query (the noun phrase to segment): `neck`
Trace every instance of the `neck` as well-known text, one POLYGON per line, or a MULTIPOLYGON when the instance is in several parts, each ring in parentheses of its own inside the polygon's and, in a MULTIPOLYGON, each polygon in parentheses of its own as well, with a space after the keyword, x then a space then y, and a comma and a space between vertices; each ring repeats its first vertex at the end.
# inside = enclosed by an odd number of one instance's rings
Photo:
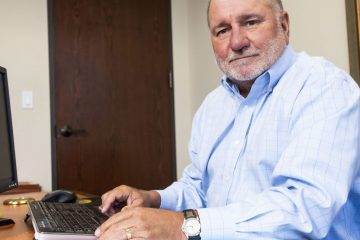
POLYGON ((234 81, 234 82, 238 87, 241 95, 245 98, 247 97, 255 80, 250 80, 246 81, 234 81))

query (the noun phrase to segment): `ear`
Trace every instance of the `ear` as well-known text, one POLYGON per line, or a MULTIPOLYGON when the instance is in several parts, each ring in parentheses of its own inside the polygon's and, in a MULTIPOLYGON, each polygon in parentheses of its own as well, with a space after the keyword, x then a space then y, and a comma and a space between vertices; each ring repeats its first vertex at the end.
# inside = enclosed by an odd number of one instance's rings
POLYGON ((285 11, 284 10, 281 14, 280 18, 281 24, 281 26, 287 38, 287 44, 289 41, 289 36, 290 32, 289 27, 289 16, 287 12, 285 11))

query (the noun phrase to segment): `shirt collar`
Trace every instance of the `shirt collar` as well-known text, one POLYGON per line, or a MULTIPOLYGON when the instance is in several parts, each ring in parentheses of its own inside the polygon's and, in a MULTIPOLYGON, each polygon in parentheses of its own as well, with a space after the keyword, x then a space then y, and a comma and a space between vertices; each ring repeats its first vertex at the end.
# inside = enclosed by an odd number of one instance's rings
MULTIPOLYGON (((271 92, 285 72, 286 72, 295 61, 297 56, 296 52, 290 47, 292 46, 287 46, 282 54, 276 62, 266 71, 259 76, 255 81, 254 86, 262 82, 261 86, 262 84, 266 88, 268 92, 271 92), (264 85, 264 81, 268 83, 264 85)), ((224 75, 221 80, 222 86, 228 91, 236 95, 240 94, 237 85, 231 81, 224 75)))
POLYGON ((269 75, 269 89, 273 89, 276 85, 285 72, 292 66, 296 59, 297 55, 294 51, 290 46, 287 46, 284 51, 282 55, 280 57, 267 72, 269 75))

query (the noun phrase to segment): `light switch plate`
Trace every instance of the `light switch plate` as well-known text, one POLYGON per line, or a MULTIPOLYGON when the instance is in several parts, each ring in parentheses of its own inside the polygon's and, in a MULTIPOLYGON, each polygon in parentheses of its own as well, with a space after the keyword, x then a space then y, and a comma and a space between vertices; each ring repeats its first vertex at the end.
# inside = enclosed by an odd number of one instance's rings
POLYGON ((33 107, 33 95, 32 91, 22 91, 22 105, 23 109, 32 109, 33 107))

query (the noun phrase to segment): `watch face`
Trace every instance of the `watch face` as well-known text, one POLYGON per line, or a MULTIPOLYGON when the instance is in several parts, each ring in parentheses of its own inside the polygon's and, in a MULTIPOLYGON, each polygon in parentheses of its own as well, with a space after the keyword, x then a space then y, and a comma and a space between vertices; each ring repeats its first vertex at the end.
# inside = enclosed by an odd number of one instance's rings
POLYGON ((183 231, 189 236, 195 236, 199 235, 200 231, 200 223, 197 219, 193 218, 189 218, 191 219, 187 219, 183 227, 183 231))

